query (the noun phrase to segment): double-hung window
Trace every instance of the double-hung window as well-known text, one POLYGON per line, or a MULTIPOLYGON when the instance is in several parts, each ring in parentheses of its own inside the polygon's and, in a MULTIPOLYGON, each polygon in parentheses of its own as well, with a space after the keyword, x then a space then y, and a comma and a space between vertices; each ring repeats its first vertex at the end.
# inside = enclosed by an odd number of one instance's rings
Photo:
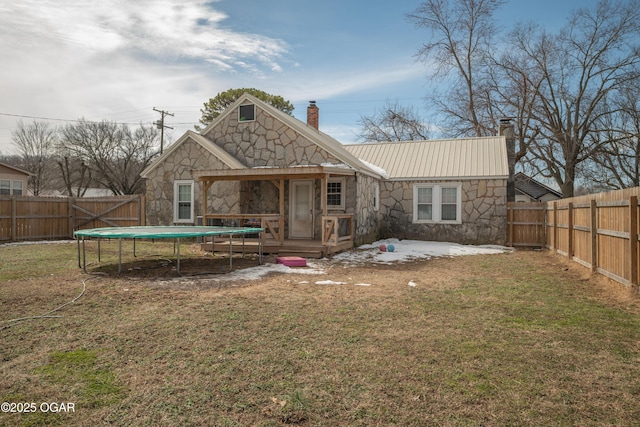
POLYGON ((457 183, 447 183, 445 184, 415 184, 413 195, 413 223, 444 223, 461 224, 461 184, 457 183))
POLYGON ((12 194, 16 196, 22 196, 23 194, 23 182, 21 181, 13 181, 13 185, 12 194))
POLYGON ((344 192, 345 188, 345 178, 329 178, 327 181, 327 209, 345 209, 345 196, 344 192))
POLYGON ((174 223, 194 223, 194 181, 190 180, 178 180, 174 182, 174 223))
POLYGON ((0 195, 11 195, 11 181, 9 180, 0 180, 0 195))
POLYGON ((10 195, 19 196, 24 195, 23 190, 23 182, 16 180, 0 180, 0 195, 10 195))

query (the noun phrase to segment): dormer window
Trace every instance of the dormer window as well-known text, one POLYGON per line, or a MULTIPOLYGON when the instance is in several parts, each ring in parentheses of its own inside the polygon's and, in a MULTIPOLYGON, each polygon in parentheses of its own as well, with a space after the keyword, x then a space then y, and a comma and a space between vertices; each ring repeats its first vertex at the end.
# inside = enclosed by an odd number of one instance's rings
POLYGON ((240 122, 253 121, 255 120, 255 106, 254 104, 251 104, 247 105, 243 105, 239 106, 238 114, 238 121, 240 122))

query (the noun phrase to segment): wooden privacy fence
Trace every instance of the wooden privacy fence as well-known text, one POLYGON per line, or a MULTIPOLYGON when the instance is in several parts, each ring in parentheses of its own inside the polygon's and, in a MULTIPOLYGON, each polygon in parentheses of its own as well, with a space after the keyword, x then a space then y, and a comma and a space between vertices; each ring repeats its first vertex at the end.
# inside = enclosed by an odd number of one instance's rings
POLYGON ((638 198, 640 194, 640 187, 555 201, 546 203, 546 247, 566 256, 592 270, 626 285, 637 286, 639 281, 638 272, 638 198))
POLYGON ((0 196, 0 241, 19 241, 49 239, 60 239, 73 238, 73 230, 113 226, 132 226, 145 224, 145 198, 141 195, 120 196, 91 198, 55 197, 0 196))
POLYGON ((509 202, 507 205, 507 245, 514 247, 544 247, 545 243, 545 204, 538 202, 522 203, 524 202, 509 202))

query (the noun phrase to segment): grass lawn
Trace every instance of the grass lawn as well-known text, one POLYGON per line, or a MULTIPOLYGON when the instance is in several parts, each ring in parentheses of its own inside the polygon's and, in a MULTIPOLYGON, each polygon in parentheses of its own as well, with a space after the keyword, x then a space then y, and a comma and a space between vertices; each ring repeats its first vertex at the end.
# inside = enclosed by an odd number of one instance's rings
MULTIPOLYGON (((249 426, 494 425, 567 426, 640 425, 640 305, 638 294, 550 253, 523 251, 507 254, 444 258, 400 264, 351 267, 327 264, 326 275, 279 274, 252 281, 226 282, 223 275, 179 277, 171 269, 172 249, 139 243, 139 260, 125 263, 123 275, 114 274, 115 265, 90 266, 91 276, 78 269, 74 244, 0 245, 0 401, 14 404, 9 410, 37 409, 30 413, 0 412, 0 426, 167 425, 249 426), (77 297, 86 288, 84 294, 74 302, 42 319, 10 320, 43 314, 77 297), (345 284, 317 285, 318 280, 331 280, 345 284)), ((182 250, 185 275, 202 267, 199 253, 185 245, 182 250)), ((240 259, 233 267, 253 266, 256 261, 240 259)), ((113 260, 114 246, 105 245, 105 258, 113 260)), ((209 269, 216 263, 206 259, 209 269)))

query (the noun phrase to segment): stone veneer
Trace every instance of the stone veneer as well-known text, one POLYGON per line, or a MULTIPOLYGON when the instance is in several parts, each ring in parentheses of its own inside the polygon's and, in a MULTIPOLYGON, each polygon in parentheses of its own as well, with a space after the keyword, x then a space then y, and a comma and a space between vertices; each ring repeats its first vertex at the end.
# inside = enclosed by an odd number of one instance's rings
MULTIPOLYGON (((413 184, 421 181, 379 181, 362 173, 345 177, 345 209, 341 211, 330 210, 329 213, 354 213, 356 244, 367 243, 381 237, 390 237, 459 242, 473 244, 504 244, 506 236, 506 179, 462 181, 462 224, 413 224, 413 184), (379 185, 379 210, 374 209, 375 184, 379 185)), ((256 121, 239 122, 237 112, 231 112, 205 136, 235 158, 249 167, 288 167, 304 165, 341 165, 341 161, 311 141, 256 106, 256 121)), ((229 169, 221 161, 195 142, 188 139, 147 176, 147 222, 150 226, 171 224, 173 220, 173 186, 175 180, 192 180, 191 170, 229 169)), ((208 194, 208 212, 221 213, 278 213, 278 189, 269 181, 244 182, 227 181, 214 183, 208 194)), ((315 238, 319 240, 321 233, 320 180, 315 179, 315 238)), ((201 215, 201 184, 195 180, 195 216, 201 215)), ((285 181, 285 205, 287 213, 289 206, 289 181, 285 181)))
MULTIPOLYGON (((161 164, 148 175, 146 182, 147 190, 146 194, 147 204, 147 225, 169 225, 173 223, 174 180, 193 180, 191 170, 218 169, 230 169, 226 165, 197 143, 187 140, 180 146, 161 164)), ((239 213, 239 182, 215 182, 208 193, 208 211, 219 213, 239 213)), ((202 215, 201 195, 202 187, 198 181, 194 181, 195 216, 202 215)))
MULTIPOLYGON (((382 222, 381 227, 381 235, 385 237, 394 237, 402 239, 413 239, 456 242, 466 244, 504 244, 506 239, 506 179, 495 179, 483 180, 475 179, 462 182, 462 224, 419 224, 413 223, 413 185, 424 181, 382 181, 380 190, 382 222)), ((430 180, 428 183, 438 184, 430 180)))
POLYGON ((256 106, 256 120, 243 122, 238 121, 238 114, 234 111, 229 114, 214 128, 205 136, 248 167, 289 167, 303 165, 341 164, 342 162, 305 137, 273 117, 256 106))

